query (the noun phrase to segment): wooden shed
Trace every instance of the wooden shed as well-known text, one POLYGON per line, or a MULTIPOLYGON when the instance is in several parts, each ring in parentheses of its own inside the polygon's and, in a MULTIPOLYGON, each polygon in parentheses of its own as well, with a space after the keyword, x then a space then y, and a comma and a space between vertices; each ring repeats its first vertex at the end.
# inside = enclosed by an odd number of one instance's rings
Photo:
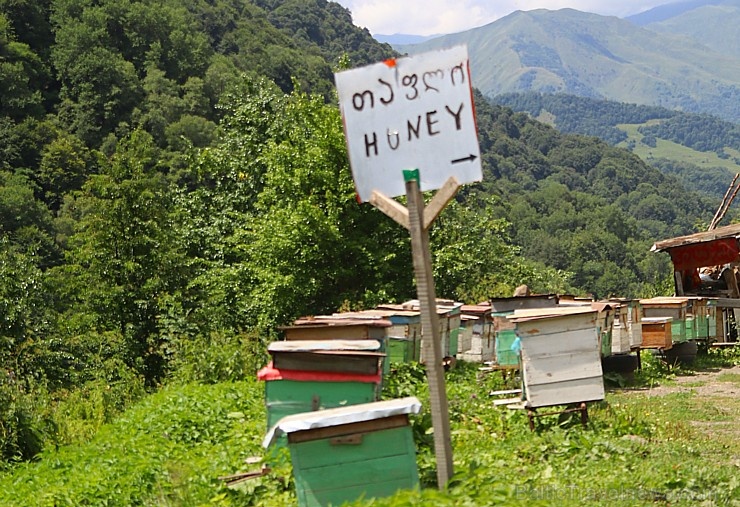
POLYGON ((740 320, 740 269, 740 224, 733 224, 708 231, 657 241, 650 250, 654 252, 667 252, 670 256, 674 271, 675 296, 700 296, 716 298, 712 310, 719 326, 715 325, 715 341, 733 342, 737 341, 736 323, 740 320))
POLYGON ((599 340, 598 322, 599 310, 585 306, 534 310, 517 310, 509 318, 516 326, 516 333, 520 340, 522 367, 523 395, 525 407, 532 408, 573 404, 600 400, 604 399, 604 389, 599 340))
POLYGON ((263 442, 265 449, 273 444, 281 434, 287 435, 299 507, 313 507, 336 506, 362 498, 378 498, 392 495, 399 490, 417 488, 419 484, 415 445, 408 415, 419 413, 421 405, 415 396, 283 417, 269 430, 263 442))

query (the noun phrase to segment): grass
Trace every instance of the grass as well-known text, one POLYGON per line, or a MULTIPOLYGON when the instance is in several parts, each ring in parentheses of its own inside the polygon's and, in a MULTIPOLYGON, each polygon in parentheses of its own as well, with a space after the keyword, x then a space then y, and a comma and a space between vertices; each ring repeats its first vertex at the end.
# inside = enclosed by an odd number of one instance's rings
POLYGON ((728 169, 734 174, 740 169, 733 159, 740 155, 736 150, 726 149, 731 158, 727 159, 720 158, 715 152, 700 152, 673 142, 658 138, 654 148, 641 143, 643 136, 637 129, 644 125, 649 125, 651 121, 644 124, 621 124, 616 126, 628 134, 628 139, 618 144, 619 147, 627 147, 629 142, 633 141, 635 145, 632 151, 642 159, 648 161, 652 159, 663 158, 683 162, 690 163, 703 168, 720 167, 728 169))
POLYGON ((732 373, 723 373, 718 376, 717 379, 720 382, 727 382, 735 384, 740 387, 740 374, 732 373))
MULTIPOLYGON (((455 473, 446 491, 437 491, 427 386, 423 369, 416 364, 396 367, 383 395, 390 397, 417 395, 425 410, 413 420, 421 487, 419 491, 403 491, 390 498, 356 501, 353 506, 440 505, 444 506, 531 505, 687 506, 694 505, 740 505, 740 438, 733 423, 740 418, 740 399, 702 397, 691 389, 659 395, 645 386, 677 385, 676 378, 737 363, 740 357, 734 351, 719 351, 701 359, 693 369, 670 368, 647 356, 633 386, 609 390, 605 401, 589 405, 589 424, 583 428, 577 415, 538 417, 536 432, 530 432, 525 412, 494 406, 488 392, 517 387, 516 380, 496 373, 481 374, 475 364, 462 363, 446 375, 455 473)), ((0 506, 142 505, 147 506, 279 506, 296 504, 289 461, 275 460, 273 473, 230 490, 218 477, 256 468, 246 463, 247 457, 264 455, 260 443, 265 431, 264 386, 254 380, 208 385, 170 386, 136 404, 112 424, 105 424, 89 442, 45 450, 36 462, 20 465, 0 475, 0 506)), ((738 374, 721 374, 717 381, 738 383, 738 374)))

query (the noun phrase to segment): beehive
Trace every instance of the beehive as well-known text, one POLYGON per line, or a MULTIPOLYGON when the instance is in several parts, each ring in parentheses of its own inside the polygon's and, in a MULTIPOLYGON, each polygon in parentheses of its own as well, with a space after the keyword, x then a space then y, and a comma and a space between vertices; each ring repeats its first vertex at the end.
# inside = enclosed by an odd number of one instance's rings
POLYGON ((492 361, 495 357, 495 339, 490 304, 483 303, 476 305, 464 305, 461 310, 465 315, 477 317, 472 326, 472 335, 469 342, 464 341, 462 346, 459 346, 459 357, 465 361, 478 362, 492 361))
POLYGON ((509 318, 516 326, 516 333, 520 339, 521 351, 523 392, 526 407, 534 408, 600 400, 604 398, 603 374, 597 326, 598 310, 587 307, 575 307, 517 311, 509 318))
POLYGON ((258 379, 265 382, 265 401, 267 412, 267 426, 270 427, 283 417, 292 414, 371 402, 379 399, 383 375, 379 361, 384 354, 378 352, 380 345, 376 340, 302 340, 273 342, 267 347, 273 361, 258 373, 258 379))
POLYGON ((672 341, 676 343, 682 343, 688 340, 686 328, 686 320, 689 309, 689 299, 685 297, 655 297, 657 298, 643 299, 640 300, 643 310, 643 314, 645 318, 656 317, 672 317, 671 323, 672 341))
POLYGON ((673 342, 672 321, 672 317, 643 317, 642 322, 642 348, 671 349, 673 342))
POLYGON ((284 417, 272 427, 263 441, 263 446, 267 448, 282 434, 286 434, 292 463, 297 498, 300 507, 313 507, 336 506, 362 498, 378 498, 392 495, 399 490, 416 488, 419 484, 415 447, 408 415, 420 411, 419 399, 410 397, 284 417))

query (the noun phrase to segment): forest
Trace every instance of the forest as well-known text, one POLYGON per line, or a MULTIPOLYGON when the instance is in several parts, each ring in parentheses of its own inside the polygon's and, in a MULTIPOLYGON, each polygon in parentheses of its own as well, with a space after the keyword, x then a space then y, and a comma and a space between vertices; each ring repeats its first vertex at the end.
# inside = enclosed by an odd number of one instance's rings
MULTIPOLYGON (((264 344, 296 317, 372 306, 415 297, 408 235, 380 212, 356 201, 333 81, 333 71, 382 60, 395 53, 352 24, 348 10, 327 1, 153 0, 0 0, 0 429, 0 469, 33 459, 42 449, 71 442, 112 419, 134 401, 171 382, 237 380, 252 376, 264 359, 264 344)), ((649 253, 653 241, 705 229, 719 202, 682 187, 676 178, 644 164, 637 156, 595 138, 564 133, 475 94, 484 181, 462 189, 431 230, 435 282, 439 296, 471 303, 509 294, 523 282, 536 292, 631 297, 666 294, 673 290, 667 258, 649 253)))

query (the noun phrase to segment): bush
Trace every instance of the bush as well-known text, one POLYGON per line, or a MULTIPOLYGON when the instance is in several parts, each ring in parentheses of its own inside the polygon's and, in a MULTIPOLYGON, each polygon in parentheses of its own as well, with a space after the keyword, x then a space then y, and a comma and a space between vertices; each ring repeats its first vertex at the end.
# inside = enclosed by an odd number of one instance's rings
POLYGON ((175 381, 185 383, 191 382, 212 383, 227 381, 237 381, 254 377, 259 369, 267 364, 266 344, 264 339, 255 335, 225 331, 213 332, 207 336, 199 335, 194 338, 183 337, 171 342, 170 354, 171 378, 175 381))
POLYGON ((33 459, 43 449, 45 440, 54 433, 54 424, 48 412, 48 394, 45 388, 41 386, 31 386, 14 378, 13 373, 0 368, 0 467, 10 462, 33 459))

